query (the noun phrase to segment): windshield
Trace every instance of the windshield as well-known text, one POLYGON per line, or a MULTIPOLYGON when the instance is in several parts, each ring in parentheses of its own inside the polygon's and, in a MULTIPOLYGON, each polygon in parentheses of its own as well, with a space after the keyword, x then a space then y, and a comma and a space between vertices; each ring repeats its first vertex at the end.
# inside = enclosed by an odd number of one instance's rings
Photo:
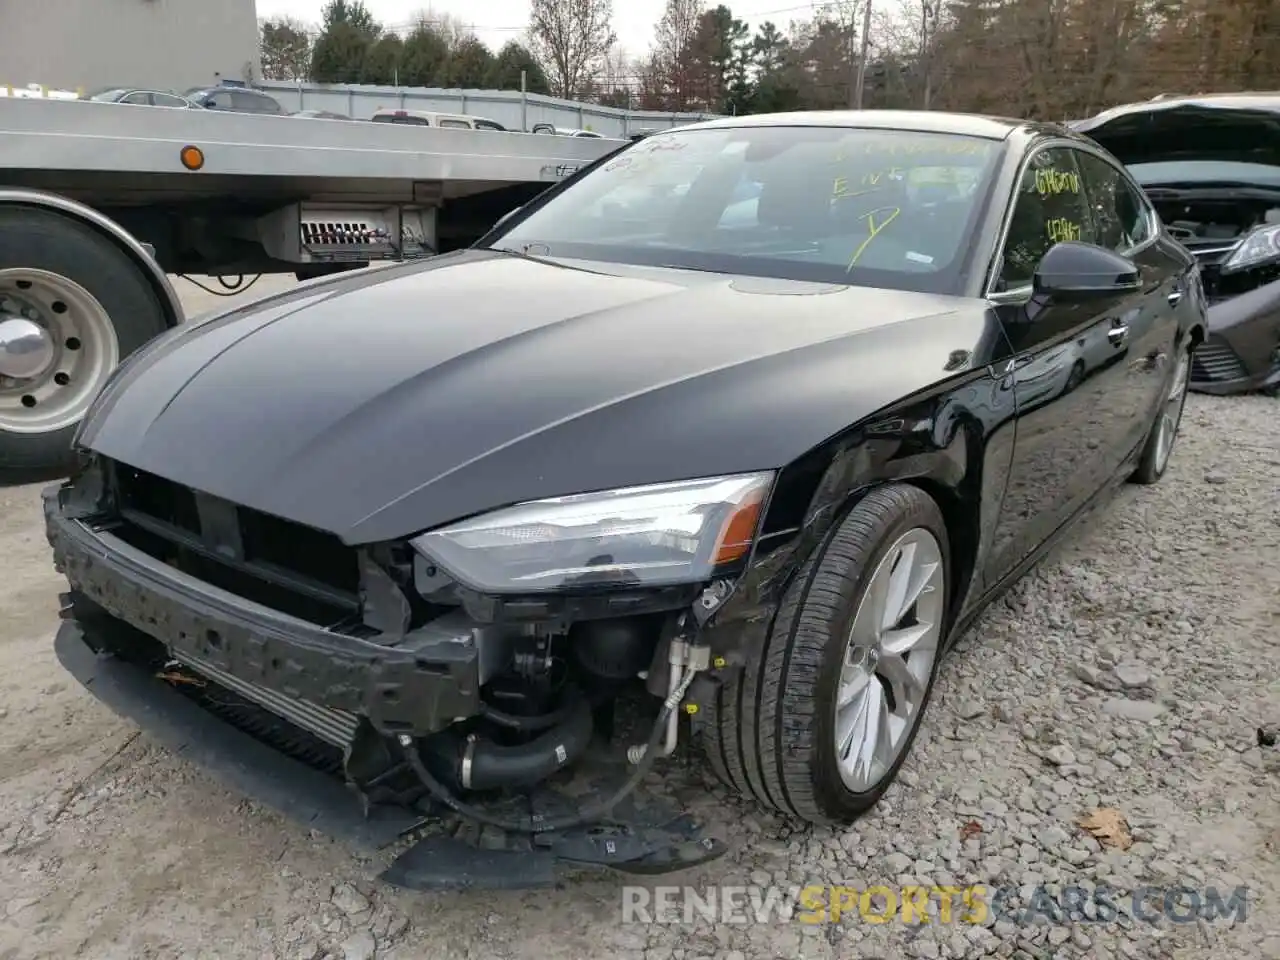
POLYGON ((1127 168, 1141 185, 1216 183, 1228 182, 1268 187, 1280 187, 1280 167, 1266 164, 1224 161, 1205 160, 1201 161, 1175 161, 1132 164, 1127 168))
POLYGON ((652 136, 621 152, 498 236, 492 246, 526 254, 947 293, 959 291, 970 245, 967 241, 983 206, 1003 143, 979 138, 905 131, 794 126, 693 129, 652 136))

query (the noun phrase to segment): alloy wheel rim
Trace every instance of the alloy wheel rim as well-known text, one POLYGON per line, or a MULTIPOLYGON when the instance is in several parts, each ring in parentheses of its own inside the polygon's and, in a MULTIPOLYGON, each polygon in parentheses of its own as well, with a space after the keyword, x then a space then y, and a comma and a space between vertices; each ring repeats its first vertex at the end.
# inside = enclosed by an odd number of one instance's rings
POLYGON ((107 312, 93 295, 74 281, 55 273, 32 268, 0 268, 0 336, 5 355, 0 356, 0 431, 21 434, 40 434, 56 431, 78 423, 119 363, 119 342, 107 312))
POLYGON ((1161 410, 1157 436, 1156 465, 1158 472, 1163 472, 1166 467, 1173 447, 1185 401, 1189 372, 1189 362, 1187 352, 1182 352, 1168 395, 1161 410))
POLYGON ((871 577, 851 624, 835 700, 835 752, 842 782, 852 793, 866 793, 882 780, 900 756, 920 714, 938 653, 944 609, 945 575, 939 542, 927 529, 915 528, 902 535, 888 550, 871 577))

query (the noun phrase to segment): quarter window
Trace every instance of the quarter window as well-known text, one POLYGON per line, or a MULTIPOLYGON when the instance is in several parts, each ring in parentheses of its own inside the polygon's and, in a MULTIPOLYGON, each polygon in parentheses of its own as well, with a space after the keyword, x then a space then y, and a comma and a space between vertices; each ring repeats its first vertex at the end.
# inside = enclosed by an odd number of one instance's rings
POLYGON ((245 92, 236 91, 232 93, 232 102, 236 110, 247 112, 262 113, 279 113, 278 105, 274 101, 267 97, 245 92))
POLYGON ((1145 198, 1120 170, 1110 163, 1092 153, 1078 152, 1078 160, 1098 236, 1097 244, 1119 252, 1127 252, 1151 239, 1153 229, 1145 198))
POLYGON ((1002 260, 999 289, 1011 290, 1030 285, 1036 268, 1044 254, 1059 241, 1095 242, 1095 236, 1074 151, 1064 148, 1051 148, 1037 152, 1028 163, 1017 193, 1002 260))

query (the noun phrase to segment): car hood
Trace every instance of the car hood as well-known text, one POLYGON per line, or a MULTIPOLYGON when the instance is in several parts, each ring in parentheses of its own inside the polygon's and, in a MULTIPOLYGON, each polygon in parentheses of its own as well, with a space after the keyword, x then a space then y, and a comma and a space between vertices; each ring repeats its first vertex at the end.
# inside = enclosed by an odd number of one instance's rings
POLYGON ((1241 95, 1219 99, 1210 97, 1160 101, 1122 106, 1070 124, 1073 129, 1093 139, 1126 165, 1172 161, 1238 161, 1280 165, 1280 97, 1241 95))
POLYGON ((892 291, 657 269, 557 263, 483 251, 467 251, 412 265, 371 270, 316 282, 160 337, 123 366, 86 419, 79 442, 102 455, 257 510, 330 531, 352 543, 392 539, 519 500, 685 478, 776 468, 880 407, 956 372, 953 350, 972 351, 990 328, 984 302, 892 291))

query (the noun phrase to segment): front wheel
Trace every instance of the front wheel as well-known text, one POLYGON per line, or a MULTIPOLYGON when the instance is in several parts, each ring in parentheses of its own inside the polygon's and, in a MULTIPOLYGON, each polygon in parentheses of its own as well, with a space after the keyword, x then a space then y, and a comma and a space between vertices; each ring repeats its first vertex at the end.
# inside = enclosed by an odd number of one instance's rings
POLYGON ((697 729, 714 771, 732 787, 777 810, 816 823, 848 823, 873 806, 895 778, 910 749, 931 692, 945 631, 950 579, 949 540, 939 507, 922 489, 896 483, 874 490, 855 505, 826 546, 808 562, 784 597, 759 662, 745 667, 722 687, 697 729))
POLYGON ((64 476, 73 465, 72 438, 86 411, 120 361, 167 327, 161 302, 130 256, 88 226, 60 214, 29 207, 0 208, 0 485, 35 482, 64 476))

